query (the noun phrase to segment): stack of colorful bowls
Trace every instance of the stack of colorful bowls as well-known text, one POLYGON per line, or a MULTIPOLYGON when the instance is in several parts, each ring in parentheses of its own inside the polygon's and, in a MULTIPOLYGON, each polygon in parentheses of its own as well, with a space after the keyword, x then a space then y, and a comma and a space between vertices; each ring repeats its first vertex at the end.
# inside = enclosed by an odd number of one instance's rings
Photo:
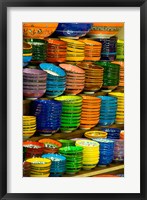
POLYGON ((66 85, 66 74, 64 70, 63 70, 59 67, 51 63, 41 63, 40 66, 41 69, 47 72, 47 83, 46 96, 52 98, 56 97, 60 95, 65 91, 66 85))
POLYGON ((116 57, 117 52, 116 54, 117 44, 117 37, 110 37, 112 38, 107 39, 109 38, 105 39, 101 38, 97 39, 97 41, 102 43, 101 59, 103 61, 113 61, 117 58, 116 57))
POLYGON ((101 100, 100 116, 99 125, 104 126, 112 125, 115 122, 117 109, 117 98, 108 96, 98 96, 101 100))
POLYGON ((83 61, 85 56, 85 52, 84 47, 85 49, 85 45, 84 43, 77 40, 65 38, 62 38, 60 39, 66 42, 67 42, 67 48, 66 61, 83 61))
POLYGON ((74 146, 75 142, 71 140, 65 139, 60 139, 58 140, 62 145, 62 147, 74 146))
POLYGON ((104 71, 103 67, 91 64, 92 63, 87 62, 83 62, 79 64, 76 65, 79 67, 83 69, 84 71, 85 69, 85 80, 84 93, 91 94, 92 94, 97 91, 102 87, 103 83, 103 71, 104 71))
POLYGON ((42 38, 49 37, 56 29, 58 25, 58 23, 48 23, 44 22, 46 23, 23 23, 23 34, 24 38, 40 38, 40 39, 42 38))
POLYGON ((85 56, 84 61, 99 61, 101 56, 101 52, 102 44, 99 42, 88 39, 81 39, 80 41, 84 43, 85 43, 85 56))
POLYGON ((93 130, 95 131, 89 131, 84 133, 84 135, 85 137, 90 139, 97 138, 107 138, 107 132, 103 131, 99 131, 93 130))
POLYGON ((96 97, 86 95, 82 95, 83 101, 82 106, 82 110, 80 124, 80 128, 83 129, 89 129, 94 127, 98 124, 99 120, 100 113, 101 99, 96 97))
POLYGON ((60 177, 65 173, 66 169, 66 157, 62 156, 63 155, 53 154, 44 154, 43 153, 42 158, 46 158, 51 160, 52 161, 50 171, 50 177, 60 177))
POLYGON ((88 34, 90 38, 96 39, 99 38, 105 38, 103 39, 109 38, 116 35, 116 33, 117 35, 119 31, 124 25, 125 24, 120 22, 120 23, 113 22, 111 23, 104 22, 100 22, 98 23, 93 23, 93 25, 91 29, 88 34))
POLYGON ((110 139, 119 139, 120 137, 120 133, 121 129, 117 128, 102 128, 102 130, 108 133, 107 138, 110 139))
POLYGON ((117 87, 119 84, 120 69, 120 65, 111 63, 112 62, 97 61, 99 62, 95 62, 95 64, 104 68, 103 81, 102 91, 109 92, 110 92, 116 88, 117 88, 117 87))
POLYGON ((67 147, 63 147, 59 149, 59 153, 64 156, 66 157, 66 173, 69 174, 74 174, 80 171, 82 167, 83 155, 83 148, 81 147, 73 146, 69 146, 67 147))
POLYGON ((77 140, 75 144, 76 146, 84 148, 83 149, 83 163, 82 168, 85 170, 90 170, 94 168, 95 168, 99 161, 99 144, 97 142, 89 140, 77 140))
POLYGON ((23 140, 25 140, 29 138, 35 134, 36 130, 36 117, 34 116, 23 116, 23 140))
POLYGON ((116 60, 124 60, 124 40, 117 40, 117 51, 116 60))
POLYGON ((120 135, 120 139, 124 140, 124 130, 121 130, 120 135))
POLYGON ((48 42, 46 40, 40 39, 25 39, 25 42, 32 45, 32 51, 33 53, 31 63, 40 63, 46 61, 47 55, 47 46, 48 42))
POLYGON ((39 99, 32 102, 31 107, 31 112, 35 117, 36 115, 37 125, 37 132, 45 136, 50 135, 58 131, 60 127, 61 121, 62 104, 60 102, 53 100, 43 100, 39 99))
POLYGON ((43 143, 44 145, 44 153, 49 153, 53 154, 58 153, 60 147, 61 149, 62 145, 59 141, 57 141, 52 139, 48 139, 44 138, 45 139, 41 139, 37 142, 43 143))
POLYGON ((24 142, 23 143, 23 147, 25 151, 25 160, 26 158, 39 157, 43 154, 44 150, 44 144, 37 142, 30 141, 26 141, 24 142))
POLYGON ((31 163, 31 166, 30 177, 49 177, 50 173, 51 161, 50 159, 42 158, 32 158, 25 160, 30 163, 31 163))
POLYGON ((119 161, 120 162, 124 161, 124 140, 120 139, 116 139, 112 141, 114 141, 114 156, 113 160, 115 161, 119 161))
POLYGON ((82 108, 82 97, 78 96, 65 95, 65 96, 56 97, 55 100, 62 102, 62 108, 61 121, 61 125, 60 130, 63 132, 70 132, 77 129, 78 128, 80 124, 80 120, 82 108))
POLYGON ((124 93, 118 92, 113 92, 109 93, 109 95, 117 98, 117 110, 115 123, 118 124, 124 124, 124 93))
POLYGON ((65 37, 77 39, 78 38, 84 36, 88 33, 92 26, 92 23, 59 23, 57 28, 55 32, 55 35, 65 37))
POLYGON ((30 177, 31 165, 31 163, 24 161, 23 164, 23 177, 30 177))
POLYGON ((51 38, 47 39, 48 43, 47 54, 47 62, 56 63, 56 62, 58 63, 65 62, 66 60, 66 54, 67 46, 66 42, 62 41, 58 39, 54 39, 51 38))
POLYGON ((28 99, 33 100, 41 97, 45 94, 46 90, 46 83, 47 77, 47 73, 41 70, 36 69, 32 69, 26 68, 24 69, 23 70, 23 94, 26 99, 28 99))
POLYGON ((114 151, 114 141, 109 139, 106 139, 101 138, 97 139, 92 139, 95 141, 99 143, 100 147, 100 159, 98 165, 101 166, 101 165, 104 166, 108 165, 113 161, 114 151))
POLYGON ((84 88, 85 80, 85 71, 76 66, 69 64, 59 64, 60 67, 65 70, 67 75, 66 78, 66 88, 65 93, 67 94, 71 94, 75 95, 80 93, 84 88))
POLYGON ((124 87, 124 61, 114 61, 111 63, 120 65, 120 73, 119 86, 124 87))
POLYGON ((23 66, 29 65, 27 64, 31 61, 32 57, 32 45, 29 44, 25 42, 23 42, 23 66))

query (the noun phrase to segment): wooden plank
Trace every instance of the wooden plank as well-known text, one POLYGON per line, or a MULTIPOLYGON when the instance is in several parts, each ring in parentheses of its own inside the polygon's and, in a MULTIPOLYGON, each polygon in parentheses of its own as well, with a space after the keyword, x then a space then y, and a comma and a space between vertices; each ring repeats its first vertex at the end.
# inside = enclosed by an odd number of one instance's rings
POLYGON ((111 164, 110 166, 102 167, 96 167, 95 169, 91 170, 86 170, 88 171, 84 170, 81 170, 78 174, 72 175, 65 174, 64 177, 89 177, 102 174, 106 174, 116 171, 122 170, 123 173, 124 169, 124 164, 111 164))

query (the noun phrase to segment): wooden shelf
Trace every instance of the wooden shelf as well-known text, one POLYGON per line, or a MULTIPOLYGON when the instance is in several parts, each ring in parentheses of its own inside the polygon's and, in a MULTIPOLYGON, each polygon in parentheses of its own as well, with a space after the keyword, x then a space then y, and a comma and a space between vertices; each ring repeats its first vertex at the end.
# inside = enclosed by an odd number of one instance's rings
POLYGON ((97 175, 108 174, 124 174, 124 164, 120 163, 122 164, 118 163, 120 164, 116 163, 112 163, 114 164, 110 164, 109 166, 103 167, 97 167, 91 170, 82 170, 76 174, 72 175, 73 174, 66 174, 62 177, 92 177, 97 175))
MULTIPOLYGON (((30 138, 28 139, 31 141, 37 141, 44 138, 59 139, 68 139, 77 138, 81 138, 85 135, 83 134, 88 130, 82 130, 78 129, 80 130, 76 130, 70 133, 63 133, 59 132, 54 134, 50 136, 37 136, 37 135, 30 138)), ((109 127, 114 128, 121 128, 119 129, 124 130, 124 125, 122 124, 114 124, 110 126, 105 126, 106 129, 108 127, 111 128, 109 127)), ((104 127, 101 126, 96 127, 89 130, 99 130, 104 127)))

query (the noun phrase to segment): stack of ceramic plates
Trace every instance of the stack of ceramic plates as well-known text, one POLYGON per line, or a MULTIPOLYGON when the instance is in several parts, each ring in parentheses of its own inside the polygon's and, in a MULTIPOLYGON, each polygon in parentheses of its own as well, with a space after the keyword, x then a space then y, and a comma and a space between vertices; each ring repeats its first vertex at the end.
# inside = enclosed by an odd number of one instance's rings
POLYGON ((114 141, 109 139, 106 139, 100 138, 98 139, 92 139, 95 141, 99 143, 100 147, 100 159, 98 165, 102 165, 103 166, 108 165, 113 161, 114 151, 114 141))
POLYGON ((90 139, 97 138, 107 138, 107 132, 103 131, 99 131, 95 130, 93 131, 89 131, 84 133, 84 135, 85 137, 90 139))
POLYGON ((60 39, 66 42, 67 42, 67 48, 66 61, 83 61, 85 56, 85 51, 84 49, 85 45, 84 43, 77 40, 65 38, 62 38, 60 39))
POLYGON ((117 37, 112 37, 108 39, 102 39, 104 38, 100 39, 98 39, 96 40, 102 43, 101 59, 103 61, 114 61, 116 58, 116 51, 117 37))
POLYGON ((47 62, 58 63, 67 61, 66 60, 66 52, 67 46, 66 42, 62 41, 58 39, 54 39, 51 38, 47 39, 48 43, 47 54, 47 62))
POLYGON ((26 99, 28 99, 33 100, 41 97, 45 94, 46 90, 46 85, 47 73, 41 70, 36 69, 32 69, 27 68, 23 69, 23 94, 26 99))
POLYGON ((55 35, 65 37, 72 38, 76 39, 74 38, 78 38, 84 36, 88 33, 92 26, 92 23, 59 23, 57 28, 55 32, 55 35))
POLYGON ((23 116, 23 139, 25 140, 29 138, 35 134, 36 130, 36 117, 34 116, 23 116))
POLYGON ((51 63, 41 63, 40 66, 40 68, 46 72, 47 72, 47 81, 46 96, 48 97, 52 97, 52 98, 60 95, 65 91, 66 85, 66 74, 64 70, 63 70, 59 67, 51 63))
POLYGON ((45 139, 41 139, 37 142, 43 143, 44 145, 44 153, 52 153, 53 154, 58 153, 60 147, 61 149, 62 145, 59 141, 58 141, 51 139, 47 139, 43 138, 45 139))
POLYGON ((116 88, 117 88, 118 84, 119 86, 120 69, 120 65, 111 63, 112 62, 103 61, 99 61, 95 63, 95 64, 104 68, 103 81, 102 91, 109 92, 110 92, 116 88))
POLYGON ((82 110, 80 124, 80 128, 83 129, 89 129, 94 127, 98 124, 99 120, 100 113, 101 99, 96 97, 86 95, 82 95, 83 100, 82 105, 82 110))
POLYGON ((23 146, 25 153, 25 160, 26 158, 39 157, 43 154, 44 150, 44 144, 37 142, 29 141, 25 141, 24 143, 23 141, 23 146))
POLYGON ((38 38, 36 39, 41 38, 39 39, 43 38, 42 39, 50 36, 56 29, 58 25, 58 23, 50 23, 52 22, 48 23, 44 22, 45 23, 23 23, 23 34, 24 38, 38 38))
POLYGON ((23 66, 25 66, 31 61, 32 57, 32 45, 29 44, 25 42, 23 42, 23 66))
POLYGON ((42 158, 32 158, 25 160, 30 163, 31 163, 31 166, 30 177, 49 177, 50 173, 51 161, 50 159, 42 158))
POLYGON ((83 163, 82 168, 86 170, 91 170, 89 169, 95 168, 99 161, 99 144, 97 142, 89 140, 77 140, 75 144, 77 146, 83 147, 83 163))
POLYGON ((120 162, 124 161, 124 140, 120 139, 116 139, 112 141, 114 141, 114 156, 113 160, 116 161, 120 161, 120 162))
POLYGON ((53 154, 44 154, 43 153, 42 158, 46 158, 51 160, 52 161, 50 171, 50 177, 60 177, 65 173, 66 169, 66 157, 62 156, 63 155, 53 154))
POLYGON ((120 135, 120 139, 124 140, 124 130, 121 130, 120 135))
POLYGON ((85 80, 84 93, 91 94, 92 94, 97 91, 102 87, 103 83, 103 71, 104 71, 103 67, 91 64, 92 63, 87 62, 83 62, 79 64, 76 65, 79 67, 83 69, 84 71, 85 69, 85 80))
POLYGON ((109 95, 117 98, 117 110, 115 123, 118 124, 124 124, 124 93, 118 92, 113 92, 109 93, 109 95))
POLYGON ((75 142, 71 140, 63 139, 59 139, 61 140, 57 140, 62 144, 62 147, 74 146, 75 142))
POLYGON ((101 103, 100 116, 99 125, 104 126, 112 125, 115 122, 117 109, 117 98, 108 96, 97 96, 101 99, 101 103))
POLYGON ((85 56, 84 61, 99 61, 101 56, 101 52, 102 44, 99 42, 88 39, 81 39, 80 41, 84 43, 85 43, 85 56))
POLYGON ((102 130, 108 133, 107 138, 110 139, 119 139, 120 137, 120 133, 121 129, 117 128, 102 128, 102 130))
POLYGON ((120 73, 119 86, 125 87, 124 86, 124 61, 113 61, 112 63, 121 65, 120 66, 120 73))
POLYGON ((73 146, 69 146, 67 147, 63 147, 59 149, 59 153, 64 156, 66 157, 66 173, 69 174, 74 174, 80 171, 82 167, 83 155, 83 148, 81 147, 73 146))
POLYGON ((29 177, 30 175, 31 168, 31 164, 28 162, 24 161, 23 164, 23 177, 29 177))
POLYGON ((60 67, 65 70, 67 75, 66 80, 66 88, 65 93, 67 94, 71 94, 75 95, 79 93, 84 89, 85 79, 85 71, 76 66, 69 64, 59 64, 60 67))
POLYGON ((32 45, 32 51, 33 53, 31 63, 40 63, 45 61, 47 57, 47 41, 42 39, 25 39, 25 42, 32 45))
POLYGON ((60 102, 53 100, 43 100, 39 99, 32 102, 31 107, 31 112, 35 117, 36 115, 37 125, 37 132, 41 134, 42 135, 50 135, 58 131, 60 127, 61 121, 62 104, 60 102))
POLYGON ((116 60, 124 60, 124 40, 117 40, 117 51, 116 60))
POLYGON ((119 31, 124 25, 125 24, 120 22, 120 23, 113 22, 111 23, 104 22, 100 22, 98 23, 93 23, 93 25, 91 29, 88 34, 90 38, 96 39, 99 38, 105 38, 103 39, 109 38, 116 35, 116 33, 117 35, 119 31))
POLYGON ((61 125, 60 130, 64 132, 70 132, 77 129, 78 128, 80 124, 80 120, 82 108, 82 97, 78 96, 70 96, 72 95, 66 96, 66 95, 64 96, 56 97, 55 100, 62 102, 62 108, 61 121, 61 125))

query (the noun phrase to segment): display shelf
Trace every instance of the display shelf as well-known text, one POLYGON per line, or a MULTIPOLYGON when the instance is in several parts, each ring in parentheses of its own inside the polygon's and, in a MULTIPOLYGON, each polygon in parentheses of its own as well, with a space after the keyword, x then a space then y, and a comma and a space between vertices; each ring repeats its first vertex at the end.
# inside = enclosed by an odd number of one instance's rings
POLYGON ((64 177, 92 177, 97 175, 108 174, 124 174, 124 164, 122 163, 113 163, 108 166, 102 167, 97 167, 92 170, 82 170, 76 174, 72 175, 73 174, 64 174, 64 177))
MULTIPOLYGON (((89 130, 87 130, 79 130, 81 129, 74 131, 70 133, 63 133, 59 132, 54 134, 50 136, 41 136, 35 135, 37 136, 32 136, 32 137, 28 139, 31 141, 37 141, 44 138, 59 139, 66 139, 79 138, 83 137, 85 132, 89 130)), ((108 127, 111 128, 109 127, 114 128, 121 128, 119 129, 124 130, 124 125, 122 124, 114 124, 110 126, 105 126, 106 129, 108 127)), ((91 129, 90 130, 100 130, 100 129, 105 127, 100 126, 96 126, 98 127, 95 127, 91 129)))

